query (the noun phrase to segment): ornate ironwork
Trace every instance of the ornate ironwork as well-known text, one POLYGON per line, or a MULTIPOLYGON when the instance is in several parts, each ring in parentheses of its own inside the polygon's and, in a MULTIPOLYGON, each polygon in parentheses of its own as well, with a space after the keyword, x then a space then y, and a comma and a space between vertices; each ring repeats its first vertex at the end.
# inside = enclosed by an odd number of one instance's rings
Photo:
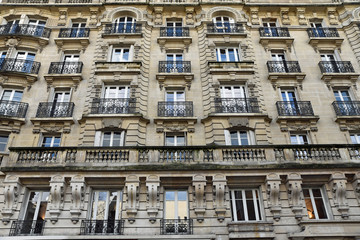
POLYGON ((16 72, 34 74, 38 74, 40 66, 40 64, 41 63, 30 60, 23 60, 11 58, 7 58, 3 59, 0 59, 0 72, 16 72))
POLYGON ((0 116, 5 117, 10 117, 25 118, 26 113, 28 108, 28 103, 27 103, 12 101, 1 100, 0 103, 0 116))
POLYGON ((72 117, 73 112, 74 108, 74 103, 72 102, 40 102, 39 105, 37 112, 36 117, 41 118, 47 118, 68 117, 72 117))
POLYGON ((111 235, 109 234, 117 235, 121 235, 123 234, 124 224, 124 220, 83 220, 81 224, 80 233, 82 235, 111 235))
POLYGON ((72 74, 81 73, 82 71, 83 63, 81 62, 69 62, 63 61, 65 62, 51 62, 48 73, 51 74, 72 74))
POLYGON ((260 112, 258 102, 256 98, 215 98, 215 112, 220 113, 258 113, 260 112))
POLYGON ((335 37, 339 37, 339 36, 338 32, 336 28, 308 28, 307 31, 309 37, 313 38, 317 37, 324 38, 335 37))
POLYGON ((136 99, 134 98, 102 98, 100 99, 94 99, 92 103, 91 114, 128 114, 135 113, 136 107, 136 99))
POLYGON ((89 37, 90 29, 88 28, 61 28, 58 37, 61 38, 84 38, 89 37))
POLYGON ((7 24, 5 25, 0 25, 0 35, 22 35, 39 37, 48 38, 50 37, 51 29, 43 26, 41 26, 30 24, 7 24))
POLYGON ((104 34, 130 34, 141 33, 142 29, 142 24, 134 23, 115 23, 113 24, 106 24, 104 30, 104 34))
POLYGON ((158 116, 163 117, 192 117, 193 115, 193 102, 187 101, 179 101, 175 102, 158 102, 158 116))
POLYGON ((209 23, 211 24, 207 24, 207 32, 210 33, 245 33, 243 24, 239 23, 209 23))
POLYGON ((42 235, 45 224, 45 221, 43 220, 26 221, 24 220, 16 220, 18 221, 13 221, 11 227, 10 231, 9 236, 30 235, 42 235))
POLYGON ((336 101, 332 103, 334 109, 337 116, 360 116, 360 101, 336 101))
POLYGON ((159 72, 172 73, 190 73, 191 71, 191 62, 189 61, 160 61, 159 64, 159 72))
POLYGON ((276 72, 281 73, 281 72, 288 73, 300 73, 301 71, 300 65, 299 65, 298 61, 268 61, 267 63, 268 71, 272 73, 272 72, 276 72))
POLYGON ((322 73, 354 73, 355 71, 350 61, 320 61, 319 64, 320 69, 322 73))
POLYGON ((183 234, 186 235, 194 233, 193 232, 193 221, 194 220, 185 218, 186 219, 161 219, 160 222, 160 234, 165 235, 179 235, 183 234))
POLYGON ((160 37, 189 37, 189 27, 161 27, 160 30, 160 37))
POLYGON ((279 116, 314 116, 314 114, 311 103, 310 101, 279 101, 275 103, 277 108, 279 116))
POLYGON ((289 31, 288 28, 272 27, 260 27, 259 29, 260 37, 290 37, 289 31))

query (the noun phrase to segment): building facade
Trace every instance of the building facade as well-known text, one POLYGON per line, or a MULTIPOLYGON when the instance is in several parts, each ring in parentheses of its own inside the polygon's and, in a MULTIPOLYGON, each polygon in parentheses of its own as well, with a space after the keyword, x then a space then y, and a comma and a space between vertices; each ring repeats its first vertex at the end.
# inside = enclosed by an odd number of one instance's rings
POLYGON ((303 239, 360 240, 360 92, 358 88, 360 72, 360 4, 358 0, 52 0, 1 0, 0 5, 0 148, 1 161, 0 190, 0 239, 191 239, 195 240, 284 239, 303 239))

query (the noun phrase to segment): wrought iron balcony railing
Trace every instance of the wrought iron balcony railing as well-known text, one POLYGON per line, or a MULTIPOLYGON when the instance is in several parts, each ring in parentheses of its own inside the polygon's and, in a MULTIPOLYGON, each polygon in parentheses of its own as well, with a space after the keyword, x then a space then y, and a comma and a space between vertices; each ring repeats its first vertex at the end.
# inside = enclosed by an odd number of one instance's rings
POLYGON ((322 73, 354 73, 355 71, 350 61, 320 61, 319 64, 320 69, 322 73))
POLYGON ((38 74, 40 66, 40 64, 41 63, 30 60, 23 60, 11 58, 3 58, 5 59, 0 59, 0 72, 15 72, 33 74, 38 74))
POLYGON ((336 101, 332 103, 334 109, 337 116, 360 116, 360 101, 336 101))
POLYGON ((193 102, 187 101, 168 102, 164 101, 166 102, 158 102, 158 116, 163 117, 192 117, 193 115, 193 102))
POLYGON ((209 23, 211 24, 207 24, 207 32, 210 33, 245 33, 244 27, 243 24, 239 23, 218 23, 220 24, 214 23, 209 23))
POLYGON ((19 102, 13 101, 0 100, 0 116, 3 117, 8 117, 25 118, 26 113, 28 108, 28 103, 19 102))
POLYGON ((161 219, 160 222, 160 234, 165 235, 180 235, 184 234, 185 235, 192 234, 193 232, 193 220, 191 219, 161 219))
POLYGON ((268 61, 267 63, 268 71, 271 73, 300 73, 301 71, 300 65, 299 65, 298 61, 268 61))
POLYGON ((189 37, 189 27, 161 27, 160 30, 160 37, 189 37))
POLYGON ((136 105, 136 99, 134 98, 103 98, 99 99, 94 99, 92 103, 91 112, 91 114, 128 114, 135 113, 136 105))
POLYGON ((339 36, 338 32, 336 28, 308 28, 307 31, 309 37, 312 38, 326 38, 335 37, 339 37, 339 36))
POLYGON ((314 116, 314 114, 311 103, 310 101, 293 101, 295 102, 289 101, 279 101, 275 103, 278 111, 279 116, 314 116))
POLYGON ((81 62, 69 62, 63 61, 65 62, 52 62, 49 68, 48 74, 74 74, 81 73, 82 71, 83 63, 81 62))
POLYGON ((80 233, 82 235, 121 235, 123 234, 124 226, 124 220, 83 220, 81 224, 80 233))
POLYGON ((141 33, 142 29, 142 25, 137 23, 126 23, 128 24, 122 23, 116 23, 112 24, 106 24, 104 30, 104 34, 137 34, 141 33))
POLYGON ((218 113, 258 113, 260 112, 258 102, 256 98, 215 98, 215 112, 218 113))
POLYGON ((89 37, 90 29, 88 28, 61 28, 58 37, 61 38, 85 38, 89 37))
POLYGON ((159 64, 159 72, 170 73, 191 73, 191 62, 189 61, 160 61, 159 64))
POLYGON ((260 37, 290 37, 289 31, 288 28, 272 27, 260 27, 259 29, 260 37))
POLYGON ((26 221, 22 220, 16 220, 18 221, 13 221, 11 227, 10 231, 9 236, 13 236, 30 235, 42 235, 45 224, 45 221, 43 220, 26 221))
POLYGON ((37 118, 49 118, 68 117, 72 117, 73 111, 75 106, 73 102, 41 102, 38 107, 36 115, 37 118))
POLYGON ((43 26, 39 26, 31 24, 8 24, 4 25, 0 25, 0 35, 21 35, 39 37, 48 38, 50 37, 51 29, 47 28, 43 26))

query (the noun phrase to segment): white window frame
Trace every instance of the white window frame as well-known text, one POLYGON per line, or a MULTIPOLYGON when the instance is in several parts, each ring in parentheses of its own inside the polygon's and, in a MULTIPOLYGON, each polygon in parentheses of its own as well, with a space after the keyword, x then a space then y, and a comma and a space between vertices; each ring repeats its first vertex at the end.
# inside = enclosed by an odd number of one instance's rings
POLYGON ((167 146, 171 146, 166 144, 167 142, 167 138, 170 137, 174 137, 174 145, 172 146, 187 146, 186 132, 185 134, 185 132, 177 133, 173 133, 167 132, 169 133, 165 133, 165 144, 163 145, 167 146), (183 137, 184 139, 184 145, 178 145, 178 139, 176 139, 180 137, 183 137))
POLYGON ((108 218, 109 207, 110 199, 110 192, 112 191, 117 192, 116 207, 115 219, 113 220, 121 220, 122 216, 121 217, 123 205, 123 192, 122 190, 112 189, 100 190, 96 189, 98 190, 92 190, 91 199, 89 220, 107 220, 108 218), (105 209, 104 219, 96 219, 97 215, 92 213, 97 213, 97 210, 99 197, 98 197, 100 192, 107 192, 106 206, 105 209), (119 204, 121 204, 121 208, 119 210, 119 204), (94 203, 96 207, 94 209, 94 203))
POLYGON ((103 91, 102 97, 106 99, 106 98, 110 98, 109 95, 109 91, 106 89, 115 88, 116 96, 115 98, 130 98, 131 90, 130 86, 122 85, 105 85, 104 84, 102 93, 103 91), (123 88, 125 89, 125 93, 124 97, 120 97, 120 92, 121 88, 123 88))
POLYGON ((236 189, 230 190, 231 199, 230 202, 231 202, 232 218, 234 222, 247 222, 262 221, 264 217, 262 201, 261 194, 260 195, 261 192, 259 188, 252 188, 248 189, 236 189), (239 220, 238 221, 236 211, 237 213, 236 204, 235 193, 237 190, 237 192, 241 191, 243 207, 245 220, 239 220), (252 201, 254 205, 255 215, 256 220, 249 220, 249 213, 247 209, 247 200, 245 195, 245 191, 249 191, 250 189, 252 192, 252 201), (258 200, 256 197, 256 191, 258 195, 258 200))
POLYGON ((290 133, 290 144, 299 145, 306 145, 311 144, 311 142, 309 137, 307 133, 290 133), (307 142, 302 143, 301 138, 305 136, 307 141, 307 142), (296 137, 296 143, 293 143, 291 140, 293 136, 296 137))
POLYGON ((220 88, 220 92, 221 98, 246 98, 248 94, 247 93, 247 87, 244 85, 221 85, 220 88), (225 92, 226 90, 226 88, 230 88, 231 96, 226 96, 225 92), (236 93, 235 88, 239 88, 240 90, 240 94, 236 93))
POLYGON ((165 93, 165 101, 168 102, 179 102, 186 101, 186 95, 185 90, 167 90, 165 93), (169 101, 167 97, 169 93, 173 93, 174 97, 173 101, 169 101), (178 99, 178 93, 181 94, 182 92, 184 96, 182 100, 182 98, 178 99))
POLYGON ((29 54, 33 55, 35 60, 36 54, 35 52, 34 52, 19 50, 14 53, 15 55, 15 59, 20 60, 29 60, 28 58, 29 54), (19 55, 20 53, 21 54, 20 56, 22 57, 19 57, 19 55))
POLYGON ((6 137, 6 143, 4 142, 0 142, 0 146, 3 145, 4 145, 4 149, 2 150, 0 147, 0 152, 6 152, 8 149, 9 137, 10 136, 2 133, 0 133, 0 137, 6 137))
POLYGON ((64 53, 63 56, 62 60, 65 62, 79 62, 80 58, 80 53, 64 53))
POLYGON ((132 16, 123 16, 119 17, 113 20, 114 25, 115 24, 119 24, 120 23, 124 24, 125 27, 127 23, 135 24, 136 22, 136 18, 132 16), (120 21, 121 18, 124 18, 124 21, 120 21), (129 21, 130 19, 128 18, 133 18, 131 19, 133 20, 129 21))
POLYGON ((339 95, 341 100, 340 101, 344 101, 347 102, 344 100, 344 96, 341 93, 341 92, 346 91, 348 94, 351 102, 352 101, 353 101, 354 98, 350 90, 351 89, 334 89, 333 92, 335 100, 336 101, 337 101, 339 100, 336 100, 335 92, 337 92, 339 95))
POLYGON ((217 61, 220 62, 230 62, 230 59, 229 50, 233 50, 234 52, 235 62, 241 61, 240 60, 240 52, 239 48, 235 47, 217 47, 216 49, 216 53, 217 61), (226 60, 224 61, 222 61, 221 56, 221 50, 225 50, 226 60))
POLYGON ((35 19, 29 19, 27 24, 37 26, 45 27, 46 23, 46 22, 45 20, 35 19), (43 24, 39 24, 40 22, 44 22, 43 24))
POLYGON ((47 138, 51 138, 51 142, 49 147, 53 147, 54 147, 54 146, 53 146, 56 138, 59 138, 60 139, 59 146, 55 146, 55 147, 60 147, 61 146, 61 142, 62 138, 61 135, 51 135, 53 136, 47 135, 42 135, 40 143, 41 148, 42 147, 46 147, 42 145, 44 145, 44 140, 47 138))
POLYGON ((16 89, 12 89, 7 88, 3 89, 3 91, 2 91, 0 99, 3 100, 4 95, 6 91, 11 91, 11 93, 9 98, 10 99, 5 101, 14 101, 13 99, 15 94, 15 92, 21 92, 22 94, 20 101, 16 101, 17 102, 21 102, 22 97, 24 92, 23 90, 16 89))
POLYGON ((166 219, 165 217, 167 212, 166 205, 166 192, 174 192, 174 219, 178 219, 179 218, 178 209, 178 192, 186 192, 187 200, 186 198, 187 206, 186 204, 187 212, 187 219, 189 219, 189 192, 186 190, 174 190, 168 189, 164 191, 164 218, 166 219))
POLYGON ((247 134, 248 145, 244 145, 244 146, 255 145, 255 135, 253 131, 249 130, 229 130, 225 129, 224 132, 225 138, 225 142, 227 146, 241 146, 241 138, 240 139, 241 132, 246 132, 247 134), (231 142, 231 132, 236 132, 238 137, 238 141, 239 145, 232 145, 231 142))
POLYGON ((133 61, 133 44, 132 46, 126 47, 112 47, 111 50, 111 62, 129 62, 133 61), (123 59, 124 54, 124 50, 128 50, 129 52, 129 58, 127 59, 123 59), (119 59, 120 60, 115 59, 115 52, 117 51, 120 50, 119 59))
MULTIPOLYGON (((321 197, 327 217, 328 218, 321 218, 324 219, 331 219, 330 209, 328 205, 329 202, 326 195, 323 187, 303 187, 303 191, 304 189, 308 189, 309 191, 312 207, 314 211, 315 219, 317 220, 321 220, 319 217, 313 194, 313 189, 320 189, 321 197)), ((304 198, 304 203, 305 201, 305 196, 303 196, 304 198)), ((305 206, 306 208, 306 203, 305 206)))
POLYGON ((281 101, 291 102, 295 102, 299 100, 298 95, 296 89, 279 89, 280 91, 281 101), (294 99, 290 99, 289 93, 294 93, 294 99), (285 100, 283 97, 283 93, 285 93, 285 100))
POLYGON ((110 146, 106 146, 109 147, 118 147, 118 146, 114 146, 114 134, 116 133, 120 133, 120 144, 119 146, 124 146, 125 135, 125 131, 103 131, 101 134, 101 146, 104 146, 105 133, 110 133, 110 146))
POLYGON ((360 134, 358 133, 350 133, 350 137, 352 144, 360 144, 360 134))

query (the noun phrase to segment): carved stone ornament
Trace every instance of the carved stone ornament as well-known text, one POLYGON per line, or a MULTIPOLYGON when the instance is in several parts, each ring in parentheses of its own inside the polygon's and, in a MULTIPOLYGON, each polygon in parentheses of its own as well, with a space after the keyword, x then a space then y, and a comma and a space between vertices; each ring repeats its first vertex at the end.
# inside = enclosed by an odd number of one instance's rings
POLYGON ((67 17, 67 13, 68 9, 66 8, 59 8, 59 15, 58 26, 64 26, 66 25, 67 17))
POLYGON ((251 19, 251 23, 254 25, 258 25, 260 24, 259 15, 258 17, 259 8, 257 7, 251 7, 250 9, 251 19))
POLYGON ((273 215, 273 218, 277 221, 281 220, 280 219, 281 206, 280 197, 280 188, 281 180, 278 174, 272 173, 267 176, 266 183, 267 189, 268 203, 270 207, 270 211, 273 215))
POLYGON ((283 132, 292 131, 311 131, 315 132, 318 131, 317 125, 316 124, 319 119, 317 116, 314 116, 314 117, 307 119, 301 119, 299 118, 295 120, 291 119, 282 119, 278 118, 277 122, 278 122, 280 126, 280 130, 283 132))
POLYGON ((204 215, 206 210, 205 193, 206 184, 206 180, 205 176, 199 175, 195 175, 197 176, 193 176, 193 181, 192 179, 194 190, 194 197, 195 213, 197 216, 197 221, 199 222, 203 222, 204 220, 204 215))
POLYGON ((139 206, 139 180, 138 176, 132 175, 131 175, 127 177, 125 184, 125 193, 127 197, 126 208, 126 212, 128 216, 128 220, 131 224, 135 222, 135 217, 137 213, 137 210, 139 206))
POLYGON ((194 20, 195 12, 194 7, 186 7, 186 20, 185 20, 187 25, 194 25, 194 20))
POLYGON ((156 122, 157 128, 156 126, 156 130, 158 133, 167 132, 186 132, 193 133, 195 130, 195 126, 196 120, 180 121, 176 122, 172 121, 173 122, 169 122, 162 120, 157 120, 156 122))
POLYGON ((97 14, 98 16, 99 8, 97 7, 90 7, 90 14, 89 25, 92 26, 96 26, 99 18, 98 18, 97 14))
POLYGON ((151 175, 147 177, 146 181, 148 204, 147 208, 147 212, 149 216, 149 220, 152 224, 156 222, 156 217, 158 213, 159 207, 159 194, 160 180, 159 176, 153 175, 151 175))
POLYGON ((339 173, 333 173, 330 179, 329 183, 333 194, 333 198, 335 205, 337 209, 341 214, 341 218, 348 219, 349 217, 349 207, 346 194, 346 188, 347 180, 345 174, 341 173, 337 172, 339 173))
POLYGON ((155 25, 162 25, 163 19, 163 14, 162 16, 163 8, 164 7, 154 7, 153 16, 154 14, 154 21, 155 25))
POLYGON ((280 13, 283 25, 290 25, 289 10, 289 8, 281 8, 280 11, 280 13))
POLYGON ((352 184, 355 194, 355 196, 359 204, 360 204, 360 172, 359 172, 355 174, 352 184))
POLYGON ((249 122, 247 118, 229 118, 229 124, 230 128, 248 128, 249 126, 249 122))
POLYGON ((302 186, 301 188, 302 180, 302 179, 300 175, 296 173, 290 173, 287 178, 286 185, 289 202, 289 204, 297 220, 301 220, 303 216, 302 212, 303 212, 302 188, 302 186))
POLYGON ((13 37, 7 37, 9 38, 5 38, 5 44, 8 48, 12 48, 12 50, 14 50, 13 48, 17 47, 20 43, 21 42, 21 38, 13 37))
POLYGON ((305 8, 297 8, 297 15, 299 23, 299 25, 307 25, 307 21, 305 15, 305 8))
POLYGON ((327 10, 328 17, 329 19, 330 25, 338 25, 339 23, 337 16, 336 7, 328 7, 327 10))
POLYGON ((218 175, 213 176, 213 186, 214 202, 215 212, 217 216, 218 221, 223 222, 225 218, 226 211, 225 194, 226 190, 227 180, 225 176, 220 174, 218 175))
POLYGON ((75 175, 77 176, 72 177, 70 184, 72 197, 72 204, 70 208, 71 219, 74 224, 76 224, 79 220, 79 218, 84 207, 84 201, 86 185, 84 177, 80 175, 75 175))
POLYGON ((21 190, 21 185, 18 177, 13 175, 7 175, 3 183, 4 187, 4 202, 3 207, 1 211, 2 218, 2 222, 6 225, 10 222, 10 219, 17 207, 18 202, 18 198, 20 194, 21 190))
POLYGON ((57 175, 53 177, 52 178, 50 182, 50 190, 51 200, 49 208, 50 218, 51 222, 54 224, 56 223, 61 212, 63 210, 64 196, 65 180, 63 176, 57 175))

